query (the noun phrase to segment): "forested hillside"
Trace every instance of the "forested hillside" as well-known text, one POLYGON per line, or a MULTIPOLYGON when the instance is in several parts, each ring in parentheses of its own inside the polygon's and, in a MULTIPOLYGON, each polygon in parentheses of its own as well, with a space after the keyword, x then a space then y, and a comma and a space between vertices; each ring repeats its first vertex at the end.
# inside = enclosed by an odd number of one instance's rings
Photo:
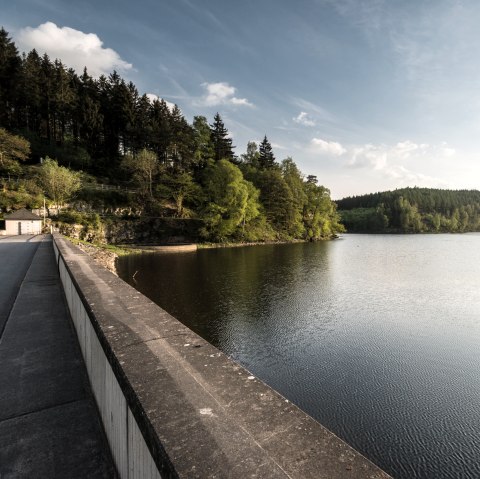
POLYGON ((343 222, 349 232, 404 232, 409 233, 432 232, 459 232, 480 231, 480 191, 474 190, 449 190, 422 188, 414 187, 345 198, 337 202, 343 222))
POLYGON ((343 230, 328 189, 318 184, 315 176, 304 177, 290 157, 278 162, 267 137, 259 131, 260 145, 250 141, 244 154, 237 155, 222 117, 217 113, 211 123, 203 116, 195 116, 190 124, 178 106, 171 107, 163 100, 140 93, 134 84, 126 81, 115 72, 106 77, 93 78, 85 68, 81 76, 57 59, 41 56, 34 50, 21 55, 4 28, 0 34, 0 173, 3 179, 0 206, 3 212, 22 206, 36 207, 45 194, 52 203, 81 204, 84 211, 104 215, 120 214, 132 217, 174 217, 201 220, 200 235, 208 241, 253 241, 300 238, 305 239, 328 238, 343 230), (75 171, 73 183, 79 185, 61 199, 48 189, 47 174, 59 174, 65 176, 75 171), (119 189, 114 191, 99 191, 99 182, 119 189), (37 166, 42 157, 49 169, 37 166), (20 149, 12 147, 13 143, 22 144, 20 149))

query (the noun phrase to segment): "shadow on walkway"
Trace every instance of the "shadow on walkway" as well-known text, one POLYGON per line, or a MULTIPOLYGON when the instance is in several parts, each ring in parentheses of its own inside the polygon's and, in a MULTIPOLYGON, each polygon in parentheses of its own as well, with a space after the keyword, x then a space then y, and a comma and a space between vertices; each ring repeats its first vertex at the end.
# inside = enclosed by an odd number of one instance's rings
MULTIPOLYGON (((8 251, 12 262, 18 261, 20 267, 30 257, 31 262, 5 319, 4 329, 0 339, 0 478, 106 478, 117 477, 92 395, 77 340, 73 330, 59 278, 51 241, 48 237, 39 243, 26 242, 26 237, 22 243, 16 242, 14 250, 8 251)), ((0 277, 0 290, 8 287, 0 277)), ((0 256, 7 244, 0 242, 0 256)))

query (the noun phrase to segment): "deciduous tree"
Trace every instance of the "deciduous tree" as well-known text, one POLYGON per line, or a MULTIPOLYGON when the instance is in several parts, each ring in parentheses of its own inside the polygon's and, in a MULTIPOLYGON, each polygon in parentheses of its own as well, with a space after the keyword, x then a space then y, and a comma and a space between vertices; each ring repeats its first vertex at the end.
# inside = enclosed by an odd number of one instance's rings
POLYGON ((46 196, 52 199, 57 209, 61 207, 79 190, 81 185, 80 174, 69 169, 58 165, 57 161, 46 157, 40 169, 38 178, 40 187, 41 186, 46 196))

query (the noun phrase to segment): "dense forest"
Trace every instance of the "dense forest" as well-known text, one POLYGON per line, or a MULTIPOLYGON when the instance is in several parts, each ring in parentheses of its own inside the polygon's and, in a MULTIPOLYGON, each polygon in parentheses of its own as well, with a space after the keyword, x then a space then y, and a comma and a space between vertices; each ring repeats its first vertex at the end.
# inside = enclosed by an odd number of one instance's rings
POLYGON ((87 216, 94 213, 101 218, 108 214, 131 218, 146 217, 171 217, 196 220, 203 239, 214 241, 249 241, 330 238, 343 229, 328 189, 318 184, 315 176, 304 177, 290 157, 278 162, 266 134, 261 143, 249 142, 245 153, 237 155, 227 128, 218 112, 211 123, 203 116, 195 116, 190 124, 177 106, 171 107, 162 98, 151 99, 114 71, 107 77, 92 78, 86 68, 80 76, 57 59, 41 56, 35 50, 20 54, 6 30, 0 29, 0 174, 1 179, 0 208, 2 213, 22 206, 38 207, 45 193, 51 204, 81 207, 87 216), (57 176, 69 181, 65 188, 58 185, 57 176))
POLYGON ((410 233, 433 232, 465 232, 480 231, 480 190, 449 190, 422 188, 414 187, 345 198, 337 202, 342 220, 348 231, 353 232, 393 232, 410 233))

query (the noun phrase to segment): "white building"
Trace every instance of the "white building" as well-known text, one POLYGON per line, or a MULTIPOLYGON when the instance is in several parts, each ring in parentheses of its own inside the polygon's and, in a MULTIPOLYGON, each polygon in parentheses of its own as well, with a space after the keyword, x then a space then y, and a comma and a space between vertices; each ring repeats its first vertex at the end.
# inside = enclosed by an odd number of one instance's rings
POLYGON ((40 234, 42 231, 42 218, 23 208, 4 216, 5 222, 5 234, 8 235, 35 234, 40 234))

